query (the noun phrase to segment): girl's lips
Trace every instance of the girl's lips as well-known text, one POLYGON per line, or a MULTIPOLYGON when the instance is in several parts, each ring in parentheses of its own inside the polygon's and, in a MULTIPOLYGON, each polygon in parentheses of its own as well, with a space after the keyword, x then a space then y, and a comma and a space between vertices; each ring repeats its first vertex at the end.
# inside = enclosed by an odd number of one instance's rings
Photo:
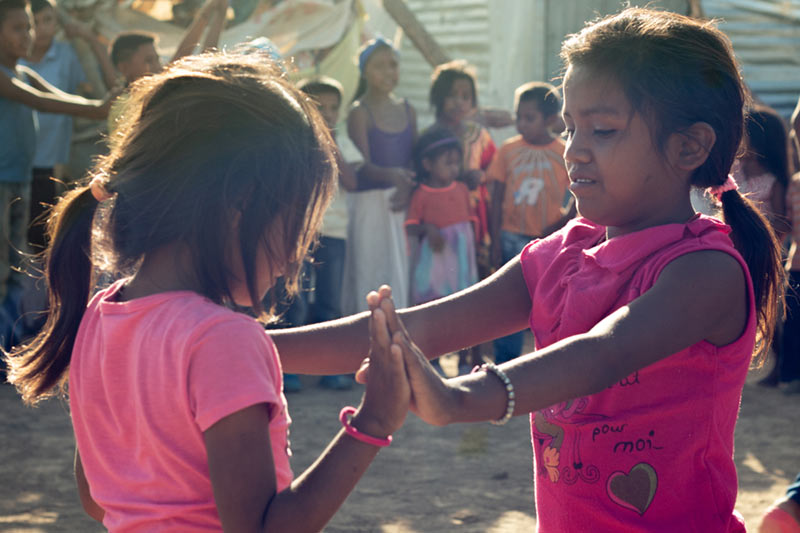
POLYGON ((570 182, 569 189, 572 191, 578 191, 596 185, 597 181, 587 177, 583 176, 570 176, 570 182))

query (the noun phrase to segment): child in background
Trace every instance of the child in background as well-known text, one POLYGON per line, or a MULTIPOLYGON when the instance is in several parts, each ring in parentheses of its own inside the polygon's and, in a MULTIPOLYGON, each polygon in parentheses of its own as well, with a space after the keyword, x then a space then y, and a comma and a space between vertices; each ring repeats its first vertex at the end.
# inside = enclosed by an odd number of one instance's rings
POLYGON ((7 348, 14 335, 12 330, 19 314, 19 306, 26 280, 19 268, 22 255, 27 251, 27 232, 29 223, 32 170, 36 148, 37 122, 36 112, 59 113, 96 119, 106 118, 109 106, 109 101, 90 100, 64 92, 50 84, 33 70, 18 62, 28 56, 32 41, 32 18, 26 0, 0 0, 0 235, 3 239, 0 243, 0 343, 7 348))
MULTIPOLYGON (((126 87, 141 77, 159 72, 162 68, 161 60, 156 50, 156 36, 145 32, 134 31, 117 34, 110 47, 110 60, 124 78, 124 83, 126 87)), ((228 0, 206 0, 202 7, 198 10, 193 21, 184 34, 174 53, 170 63, 187 55, 193 54, 204 32, 208 28, 201 50, 206 51, 216 47, 223 28, 228 7, 228 0)), ((108 134, 114 133, 128 97, 123 93, 114 103, 108 118, 108 134)))
POLYGON ((789 230, 786 224, 786 192, 790 177, 788 133, 782 117, 774 110, 766 106, 758 105, 750 110, 746 119, 745 152, 734 167, 734 177, 739 185, 740 190, 756 205, 772 224, 780 240, 789 230))
POLYGON ((497 149, 487 129, 471 119, 475 114, 478 108, 477 84, 474 70, 466 61, 456 60, 437 66, 433 73, 429 97, 430 104, 435 110, 436 122, 433 127, 443 127, 455 133, 462 142, 463 152, 463 172, 461 178, 473 192, 472 197, 473 205, 479 220, 476 233, 479 272, 482 279, 491 272, 488 260, 489 232, 488 225, 488 215, 489 195, 486 188, 484 172, 489 166, 497 149))
POLYGON ((81 500, 86 511, 110 530, 243 531, 319 531, 339 507, 377 453, 405 418, 410 396, 400 353, 390 349, 384 314, 375 312, 375 330, 381 341, 369 353, 375 368, 360 407, 342 410, 344 426, 317 462, 293 481, 286 432, 290 421, 281 387, 281 367, 275 347, 261 325, 247 315, 232 311, 227 305, 245 306, 267 318, 261 299, 278 276, 285 275, 291 290, 335 184, 333 142, 315 106, 286 80, 270 59, 259 55, 211 54, 185 58, 160 73, 141 80, 132 87, 129 104, 139 118, 112 140, 111 153, 97 163, 91 183, 72 190, 53 208, 46 270, 52 303, 45 329, 30 343, 9 354, 10 378, 29 404, 66 389, 68 371, 70 410, 77 443, 75 470, 81 500), (104 266, 132 274, 91 297, 93 269, 104 266))
POLYGON ((417 305, 463 290, 478 281, 475 254, 474 225, 477 221, 471 206, 469 191, 463 183, 457 180, 461 170, 462 152, 460 141, 451 131, 439 128, 430 130, 421 136, 415 147, 415 167, 420 184, 413 194, 405 224, 409 239, 411 259, 411 305, 417 305))
MULTIPOLYGON (((68 163, 73 127, 72 116, 61 114, 39 113, 31 192, 30 218, 32 222, 28 230, 28 241, 36 252, 44 248, 44 221, 39 219, 63 189, 57 187, 55 166, 68 163)), ((56 88, 67 93, 91 94, 92 90, 82 66, 73 48, 68 42, 55 40, 55 36, 59 28, 57 10, 51 0, 31 0, 31 8, 34 18, 34 40, 30 56, 19 63, 30 68, 56 88)), ((65 21, 64 30, 67 35, 84 38, 90 46, 103 70, 106 89, 112 89, 114 85, 113 67, 103 46, 94 34, 83 25, 70 21, 65 21)))
POLYGON ((353 106, 348 116, 348 135, 364 158, 364 163, 358 173, 358 190, 348 195, 349 211, 347 248, 341 307, 348 314, 365 309, 362 295, 389 280, 396 285, 397 304, 404 307, 408 300, 408 263, 404 223, 405 213, 413 186, 412 151, 417 133, 415 112, 408 102, 395 96, 393 92, 398 82, 398 54, 387 40, 379 38, 366 43, 359 53, 359 66, 361 78, 353 106))
MULTIPOLYGON (((312 266, 314 273, 313 297, 308 305, 306 323, 315 323, 336 319, 342 317, 341 298, 346 246, 348 214, 344 191, 354 191, 357 186, 357 179, 353 168, 343 160, 340 149, 336 145, 335 152, 338 170, 338 181, 335 193, 321 223, 319 242, 313 253, 312 266)), ((317 76, 300 81, 297 88, 313 98, 324 121, 335 141, 343 93, 342 85, 336 80, 326 76, 317 76)), ((320 381, 320 386, 337 390, 349 389, 355 384, 349 373, 339 375, 323 376, 320 381)))
MULTIPOLYGON (((561 100, 555 87, 544 82, 531 82, 518 87, 515 93, 516 126, 520 135, 508 139, 495 156, 487 172, 491 200, 490 221, 492 266, 496 268, 516 257, 531 240, 542 238, 563 226, 574 214, 572 198, 564 207, 568 192, 569 180, 563 157, 565 143, 551 130, 560 119, 561 100)), ((523 332, 495 340, 495 361, 498 365, 522 354, 523 332)))
MULTIPOLYGON (((633 8, 590 24, 565 42, 561 51, 566 63, 563 112, 568 134, 564 156, 580 217, 545 239, 536 240, 489 279, 457 294, 398 313, 407 331, 393 314, 388 289, 383 289, 381 304, 396 343, 402 344, 416 413, 433 425, 486 420, 506 421, 513 415, 531 414, 538 530, 543 532, 622 531, 744 531, 744 519, 734 511, 738 484, 733 456, 734 432, 743 387, 755 348, 769 346, 783 287, 780 247, 767 221, 739 191, 728 174, 741 142, 747 96, 728 38, 711 24, 668 12, 633 8), (537 351, 501 365, 488 365, 470 375, 444 381, 419 353, 432 357, 520 330, 527 324, 533 329, 537 351), (694 213, 689 198, 690 187, 710 188, 721 201, 726 223, 694 213)), ((357 351, 366 349, 367 314, 311 329, 288 330, 275 337, 286 368, 327 371, 358 366, 357 351)))
MULTIPOLYGON (((787 208, 787 221, 791 230, 789 236, 789 249, 785 265, 788 276, 788 287, 786 299, 785 321, 783 325, 783 342, 781 356, 778 362, 777 382, 786 384, 783 390, 786 394, 800 394, 800 174, 794 174, 788 186, 786 202, 787 208)), ((795 493, 800 492, 800 487, 795 487, 795 493)))

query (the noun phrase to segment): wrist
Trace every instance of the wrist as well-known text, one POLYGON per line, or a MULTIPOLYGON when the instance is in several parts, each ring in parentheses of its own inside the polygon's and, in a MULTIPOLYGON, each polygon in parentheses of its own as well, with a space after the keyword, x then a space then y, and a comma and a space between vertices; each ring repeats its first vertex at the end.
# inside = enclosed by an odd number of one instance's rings
POLYGON ((351 426, 361 433, 375 438, 382 439, 390 437, 391 431, 387 429, 381 421, 381 417, 375 416, 364 410, 362 405, 352 416, 349 422, 351 426))

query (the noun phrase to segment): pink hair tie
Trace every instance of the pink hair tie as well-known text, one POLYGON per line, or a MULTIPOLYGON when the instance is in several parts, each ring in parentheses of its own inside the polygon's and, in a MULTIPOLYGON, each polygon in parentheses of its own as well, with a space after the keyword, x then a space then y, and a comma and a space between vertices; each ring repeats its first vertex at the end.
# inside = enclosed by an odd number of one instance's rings
POLYGON ((99 176, 93 178, 89 185, 89 187, 94 198, 100 203, 111 198, 112 194, 108 192, 105 186, 104 180, 99 176))
POLYGON ((709 187, 707 190, 709 194, 715 197, 717 201, 721 201, 722 194, 728 191, 734 190, 738 190, 738 186, 732 174, 729 174, 726 180, 723 184, 717 186, 709 187))

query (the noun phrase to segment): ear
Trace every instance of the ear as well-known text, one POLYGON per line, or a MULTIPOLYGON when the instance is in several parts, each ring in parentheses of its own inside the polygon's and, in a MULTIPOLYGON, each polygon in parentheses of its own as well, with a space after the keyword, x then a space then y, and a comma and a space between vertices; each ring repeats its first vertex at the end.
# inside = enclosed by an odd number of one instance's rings
POLYGON ((673 162, 677 168, 690 172, 704 164, 716 141, 716 132, 707 122, 697 122, 682 131, 675 133, 670 137, 668 151, 673 162))

